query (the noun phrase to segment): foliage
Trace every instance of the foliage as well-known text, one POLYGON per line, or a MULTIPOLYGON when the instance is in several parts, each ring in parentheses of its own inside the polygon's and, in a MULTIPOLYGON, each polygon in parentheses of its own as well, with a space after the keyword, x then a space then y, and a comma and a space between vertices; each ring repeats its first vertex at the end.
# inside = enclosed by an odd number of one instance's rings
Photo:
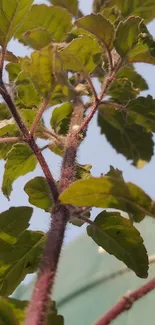
MULTIPOLYGON (((137 168, 141 168, 153 158, 155 123, 155 100, 150 95, 144 96, 141 92, 148 89, 148 85, 144 78, 135 70, 134 63, 141 62, 155 65, 155 41, 145 25, 155 17, 155 0, 94 0, 91 14, 84 16, 79 7, 79 0, 49 0, 49 4, 34 4, 34 0, 0 0, 0 80, 1 84, 0 91, 2 99, 0 105, 0 159, 5 160, 4 172, 2 184, 2 192, 9 200, 15 181, 20 177, 34 171, 39 162, 44 174, 31 179, 23 186, 30 204, 52 214, 52 223, 59 221, 50 230, 48 234, 27 229, 34 209, 28 206, 12 207, 0 214, 0 324, 19 325, 23 323, 28 302, 21 302, 9 297, 27 274, 36 272, 40 259, 43 254, 41 271, 38 277, 42 275, 42 271, 52 265, 51 275, 55 276, 58 257, 52 255, 54 251, 59 256, 62 243, 66 224, 62 224, 70 222, 77 227, 88 223, 86 234, 107 251, 123 262, 141 278, 147 277, 149 264, 145 244, 134 223, 140 222, 147 216, 155 219, 155 204, 151 197, 135 184, 125 181, 121 171, 111 166, 108 174, 94 177, 89 162, 83 165, 76 161, 77 151, 87 135, 87 128, 95 113, 97 113, 97 122, 101 132, 116 151, 127 159, 137 168), (54 180, 43 151, 49 148, 49 154, 59 155, 62 162, 61 174, 58 180, 54 180), (19 57, 17 53, 13 53, 8 50, 9 41, 13 39, 32 49, 29 56, 19 57), (104 209, 92 222, 89 218, 92 207, 99 207, 104 209), (53 229, 63 236, 54 242, 49 240, 53 229), (51 114, 49 122, 44 114, 48 109, 51 114), (40 139, 46 140, 45 146, 41 147, 40 139), (102 86, 99 95, 96 90, 96 80, 98 89, 102 86), (63 231, 59 231, 61 218, 63 231), (108 212, 109 207, 115 212, 108 212), (126 218, 121 214, 126 211, 126 218)), ((37 312, 47 317, 48 324, 63 325, 63 317, 57 314, 55 302, 48 301, 49 291, 53 283, 50 279, 47 288, 47 304, 42 300, 37 312)), ((42 325, 44 320, 40 321, 31 325, 42 325)))

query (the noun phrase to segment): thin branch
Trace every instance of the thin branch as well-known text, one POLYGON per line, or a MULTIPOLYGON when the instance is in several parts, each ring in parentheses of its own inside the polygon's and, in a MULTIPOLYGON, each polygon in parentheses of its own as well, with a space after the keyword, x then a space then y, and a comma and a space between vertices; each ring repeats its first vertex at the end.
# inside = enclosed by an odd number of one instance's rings
POLYGON ((106 100, 108 101, 101 101, 100 105, 101 104, 103 104, 105 106, 110 106, 116 109, 116 110, 123 111, 127 112, 127 107, 125 106, 123 106, 117 103, 113 102, 106 100))
POLYGON ((136 290, 125 296, 120 299, 118 303, 111 308, 99 321, 97 321, 95 325, 108 325, 122 313, 130 309, 135 302, 140 299, 144 296, 150 292, 154 289, 155 289, 155 278, 154 278, 136 290))
POLYGON ((98 98, 96 90, 90 76, 88 75, 90 74, 87 74, 84 72, 86 78, 90 88, 94 97, 94 101, 97 103, 98 102, 98 98))
POLYGON ((52 138, 54 138, 59 141, 60 139, 60 138, 55 132, 50 130, 45 127, 40 128, 44 131, 42 132, 48 135, 52 138))
POLYGON ((43 114, 48 106, 50 97, 48 96, 42 103, 39 110, 35 120, 34 121, 31 128, 29 134, 30 132, 30 136, 33 136, 38 126, 43 114))
POLYGON ((2 47, 1 50, 0 67, 0 79, 2 79, 3 71, 4 64, 6 51, 5 47, 2 47))
POLYGON ((0 143, 11 143, 22 142, 26 142, 26 139, 21 137, 8 137, 4 138, 0 138, 0 143))

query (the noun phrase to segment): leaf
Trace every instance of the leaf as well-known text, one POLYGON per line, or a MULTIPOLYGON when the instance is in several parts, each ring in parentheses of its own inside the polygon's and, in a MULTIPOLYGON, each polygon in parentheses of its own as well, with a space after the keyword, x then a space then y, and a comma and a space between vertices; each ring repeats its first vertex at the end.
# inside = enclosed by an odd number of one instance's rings
POLYGON ((130 102, 129 103, 127 107, 128 114, 130 118, 133 122, 138 124, 142 126, 148 131, 150 131, 155 132, 155 99, 151 98, 153 97, 149 95, 146 97, 139 97, 136 99, 130 102))
POLYGON ((0 143, 0 159, 5 159, 6 160, 7 155, 9 151, 10 151, 12 147, 12 143, 0 143))
POLYGON ((148 90, 148 86, 146 81, 145 80, 141 75, 136 72, 134 66, 130 65, 127 65, 120 70, 117 75, 118 80, 119 79, 124 78, 122 79, 126 78, 132 83, 133 87, 133 88, 138 89, 141 91, 146 90, 148 90))
MULTIPOLYGON (((16 36, 20 41, 24 42, 24 36, 23 34, 28 31, 32 31, 38 29, 39 27, 38 33, 42 28, 48 31, 54 41, 58 42, 62 42, 66 37, 68 32, 71 30, 72 26, 71 20, 72 18, 70 14, 64 9, 59 7, 49 6, 45 5, 47 4, 41 4, 39 5, 33 5, 26 18, 23 23, 18 30, 16 34, 16 36)), ((40 44, 42 44, 42 40, 40 40, 40 44)), ((39 42, 39 37, 38 40, 39 42)))
POLYGON ((91 174, 90 170, 92 169, 92 165, 88 164, 87 165, 77 164, 76 167, 76 178, 79 179, 86 179, 90 177, 91 175, 91 174))
POLYGON ((44 177, 36 177, 27 182, 24 188, 25 191, 29 197, 29 202, 39 208, 44 209, 47 213, 53 205, 52 198, 48 183, 44 177))
POLYGON ((107 94, 111 96, 113 100, 118 100, 116 101, 122 104, 122 103, 126 103, 130 100, 136 98, 136 97, 140 91, 139 89, 134 89, 132 82, 130 81, 126 78, 118 78, 120 79, 115 79, 115 80, 111 85, 108 90, 107 94))
POLYGON ((13 310, 8 304, 6 300, 2 299, 0 299, 0 325, 19 325, 19 323, 13 310))
POLYGON ((34 49, 37 50, 39 50, 47 46, 52 42, 53 38, 49 31, 43 28, 37 28, 30 31, 25 32, 24 37, 25 42, 34 49))
POLYGON ((33 0, 15 0, 10 2, 10 0, 0 0, 0 45, 5 48, 7 44, 10 40, 15 34, 21 23, 27 14, 33 2, 33 0))
POLYGON ((132 269, 138 277, 142 278, 146 278, 148 275, 148 258, 146 249, 143 243, 143 240, 138 230, 132 225, 130 221, 120 215, 120 213, 113 212, 107 213, 106 211, 102 211, 96 218, 94 222, 94 227, 90 225, 87 228, 87 232, 90 237, 100 246, 108 252, 108 253, 114 255, 118 259, 122 261, 126 264, 128 268, 132 269))
POLYGON ((133 219, 137 222, 141 221, 146 215, 155 215, 155 212, 152 200, 148 195, 137 186, 131 183, 125 183, 123 179, 117 177, 105 176, 104 177, 98 178, 91 177, 87 179, 78 180, 73 183, 61 194, 59 198, 62 203, 67 204, 72 204, 72 205, 93 207, 108 208, 118 209, 127 212, 128 214, 132 214, 133 219))
POLYGON ((3 302, 7 304, 14 313, 16 317, 16 319, 20 322, 18 323, 22 325, 25 319, 25 312, 28 305, 28 301, 23 300, 23 301, 17 299, 9 298, 2 298, 1 297, 0 302, 3 302))
POLYGON ((155 16, 155 7, 154 0, 128 0, 124 1, 120 0, 116 0, 116 4, 121 11, 121 15, 122 13, 123 17, 127 17, 131 15, 139 16, 143 18, 147 23, 151 21, 155 16))
POLYGON ((37 160, 32 151, 27 145, 21 143, 13 146, 13 147, 9 152, 7 156, 7 160, 5 165, 5 169, 3 179, 2 189, 3 193, 6 197, 9 197, 12 190, 12 183, 19 177, 25 175, 30 172, 34 170, 37 164, 37 160))
POLYGON ((98 124, 101 129, 101 134, 105 134, 106 138, 117 152, 123 154, 128 160, 132 160, 134 165, 138 167, 140 161, 144 161, 145 163, 149 162, 153 154, 153 145, 152 134, 146 131, 141 125, 135 124, 125 112, 116 110, 113 106, 112 108, 108 102, 106 106, 101 105, 99 109, 98 118, 98 124))
POLYGON ((23 65, 23 70, 26 76, 31 80, 39 94, 40 94, 46 97, 51 91, 54 85, 54 76, 52 75, 53 67, 53 62, 52 58, 53 52, 53 48, 54 47, 50 46, 49 47, 44 49, 40 51, 36 51, 31 54, 31 59, 26 58, 23 62, 22 67, 23 65))
POLYGON ((139 42, 136 46, 130 53, 128 58, 128 62, 131 63, 135 63, 139 62, 151 64, 155 65, 155 56, 152 56, 150 52, 150 50, 147 44, 142 43, 144 42, 139 41, 139 42))
POLYGON ((106 19, 106 18, 99 14, 98 15, 94 14, 90 14, 76 21, 75 23, 78 27, 82 28, 95 35, 98 39, 100 41, 107 47, 110 49, 112 49, 113 45, 114 33, 114 28, 110 21, 106 19))
POLYGON ((28 228, 30 219, 32 215, 33 209, 30 207, 23 206, 21 207, 12 207, 8 209, 8 210, 1 213, 0 214, 0 239, 1 239, 10 244, 14 244, 17 240, 17 238, 22 232, 28 228))
POLYGON ((0 121, 0 136, 4 136, 6 134, 13 134, 17 129, 17 127, 16 126, 13 118, 12 118, 5 120, 5 119, 0 121))
POLYGON ((114 42, 115 48, 122 58, 123 57, 127 56, 130 51, 131 51, 138 42, 138 38, 140 33, 139 26, 141 19, 140 17, 130 17, 124 22, 120 22, 116 31, 116 36, 114 42))
MULTIPOLYGON (((18 59, 12 52, 7 50, 5 54, 5 61, 16 63, 18 63, 18 59)), ((1 50, 0 53, 0 59, 2 55, 2 54, 1 50)))
POLYGON ((63 316, 59 315, 57 312, 56 305, 55 301, 50 301, 49 307, 49 311, 47 325, 52 325, 50 324, 59 325, 64 325, 64 320, 63 316))
POLYGON ((0 103, 0 121, 7 120, 5 119, 10 119, 11 117, 11 115, 5 103, 0 103))
POLYGON ((53 5, 62 7, 66 9, 72 14, 75 16, 77 15, 78 9, 78 0, 49 0, 53 5))
POLYGON ((71 42, 66 48, 61 51, 60 52, 60 56, 62 60, 63 64, 63 68, 66 70, 71 70, 79 72, 87 71, 85 72, 90 73, 95 69, 100 60, 100 56, 101 50, 97 40, 94 39, 88 36, 83 36, 81 37, 76 39, 71 42))
POLYGON ((42 232, 26 230, 19 237, 17 241, 13 246, 8 244, 1 240, 0 251, 0 295, 11 295, 16 288, 24 279, 27 274, 33 273, 37 270, 39 260, 43 250, 45 241, 47 236, 42 232))
POLYGON ((67 133, 69 125, 70 119, 73 109, 72 104, 69 102, 55 108, 52 114, 52 116, 50 122, 50 123, 52 127, 55 131, 57 133, 64 135, 67 133))

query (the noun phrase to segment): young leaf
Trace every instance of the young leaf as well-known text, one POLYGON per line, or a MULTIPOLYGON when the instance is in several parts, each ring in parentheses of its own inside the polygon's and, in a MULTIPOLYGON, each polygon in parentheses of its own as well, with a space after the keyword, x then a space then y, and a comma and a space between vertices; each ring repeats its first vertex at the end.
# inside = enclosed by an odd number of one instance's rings
POLYGON ((33 209, 30 207, 22 206, 24 207, 12 207, 5 211, 0 214, 0 239, 1 239, 10 244, 14 244, 17 240, 19 238, 17 238, 22 232, 28 228, 30 219, 32 215, 33 209))
POLYGON ((114 33, 114 27, 110 22, 110 21, 105 18, 101 15, 100 14, 96 15, 94 14, 90 14, 76 21, 75 23, 78 27, 82 28, 95 35, 98 39, 100 41, 104 44, 106 48, 112 49, 113 45, 114 33))
POLYGON ((40 51, 36 51, 32 53, 31 58, 31 59, 26 58, 22 63, 24 74, 31 80, 39 94, 40 94, 46 97, 52 90, 54 86, 55 79, 52 73, 53 69, 53 58, 52 60, 53 54, 53 48, 54 47, 50 46, 40 51))
POLYGON ((0 247, 0 294, 5 296, 13 294, 12 293, 25 277, 28 274, 33 273, 36 271, 41 253, 42 253, 44 245, 46 239, 46 235, 44 233, 35 231, 30 231, 26 230, 20 235, 17 241, 14 245, 10 245, 5 242, 1 240, 0 247))
POLYGON ((117 258, 125 263, 127 267, 131 269, 135 272, 138 277, 142 278, 146 278, 148 275, 148 258, 146 249, 143 243, 143 240, 138 230, 132 225, 130 221, 120 215, 120 213, 102 211, 96 218, 94 222, 94 227, 90 225, 87 228, 87 233, 95 242, 109 253, 113 255, 117 258))
POLYGON ((153 154, 153 146, 154 146, 151 133, 146 131, 142 126, 135 123, 132 120, 125 112, 119 111, 112 107, 110 105, 108 106, 101 105, 99 109, 98 118, 98 123, 101 129, 101 133, 105 135, 107 139, 117 152, 123 154, 127 159, 132 160, 134 165, 139 168, 140 164, 138 164, 142 161, 145 163, 149 162, 153 154))
POLYGON ((0 3, 0 45, 5 48, 7 44, 10 40, 15 34, 21 23, 27 14, 33 2, 33 0, 13 0, 15 1, 5 0, 6 1, 1 0, 0 3))
POLYGON ((140 17, 130 17, 124 22, 120 22, 116 31, 116 36, 114 42, 115 47, 120 56, 124 58, 124 57, 128 55, 128 54, 134 47, 138 42, 138 38, 140 33, 139 26, 141 19, 140 17))
POLYGON ((44 209, 48 213, 53 204, 51 195, 49 187, 45 178, 43 177, 36 177, 27 182, 24 188, 25 191, 29 197, 29 202, 39 208, 44 209))
POLYGON ((73 183, 60 195, 60 201, 66 204, 71 204, 79 206, 88 206, 92 207, 109 208, 118 209, 126 212, 132 215, 133 219, 137 222, 141 221, 146 215, 155 216, 155 210, 151 198, 143 191, 137 186, 131 183, 125 183, 123 179, 117 177, 106 176, 99 178, 92 177, 85 179, 79 180, 73 183))
POLYGON ((58 133, 64 135, 67 133, 69 125, 69 121, 70 121, 71 114, 73 110, 72 104, 68 102, 60 106, 55 108, 52 114, 52 116, 50 122, 51 125, 54 130, 58 133))
POLYGON ((87 73, 91 73, 95 68, 98 64, 100 60, 101 49, 97 41, 97 40, 94 39, 88 36, 83 36, 74 40, 64 49, 60 52, 60 56, 62 60, 63 64, 63 68, 67 70, 71 70, 75 71, 80 72, 86 71, 87 73))
POLYGON ((6 197, 9 197, 12 190, 12 184, 17 178, 26 174, 34 170, 37 164, 37 160, 32 151, 27 145, 21 143, 13 146, 13 147, 10 151, 7 156, 7 160, 5 165, 5 169, 3 179, 2 189, 3 193, 6 197))
MULTIPOLYGON (((23 36, 25 32, 34 30, 38 29, 38 34, 39 34, 42 28, 48 31, 54 41, 59 42, 63 41, 66 37, 68 32, 71 30, 72 26, 71 20, 72 18, 70 14, 64 9, 59 7, 49 6, 48 6, 44 4, 39 4, 41 5, 33 5, 26 18, 23 22, 23 23, 18 29, 16 36, 19 40, 25 43, 24 38, 24 36, 23 36)), ((43 42, 40 38, 40 45, 43 42)), ((41 37, 42 33, 42 31, 40 35, 41 37)), ((39 38, 38 36, 38 40, 39 42, 39 38)))

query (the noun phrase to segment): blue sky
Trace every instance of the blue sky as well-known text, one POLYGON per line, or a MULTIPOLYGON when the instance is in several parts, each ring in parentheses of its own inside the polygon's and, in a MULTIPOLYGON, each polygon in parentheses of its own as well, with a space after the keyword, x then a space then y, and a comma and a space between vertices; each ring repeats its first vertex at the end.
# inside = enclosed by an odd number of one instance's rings
MULTIPOLYGON (((100 130, 96 122, 96 116, 91 123, 89 128, 87 137, 81 146, 78 153, 78 161, 84 164, 89 163, 93 165, 92 172, 94 176, 99 176, 103 171, 103 173, 107 172, 111 164, 115 167, 121 169, 126 180, 130 180, 140 186, 153 198, 155 198, 155 157, 153 157, 150 163, 146 165, 141 169, 138 170, 134 167, 121 155, 117 154, 113 148, 108 144, 104 136, 100 134, 100 130)), ((28 205, 27 195, 21 190, 27 181, 32 178, 39 175, 43 175, 38 166, 35 172, 29 174, 25 177, 20 177, 14 184, 10 202, 0 193, 0 211, 4 211, 10 206, 28 205)), ((46 231, 49 227, 50 220, 49 218, 49 214, 44 213, 42 210, 35 208, 31 223, 31 229, 42 230, 46 231)), ((145 94, 149 93, 155 97, 155 84, 154 80, 155 72, 155 66, 141 64, 137 64, 136 67, 138 72, 144 76, 149 85, 150 89, 145 94)), ((46 151, 45 154, 50 167, 55 177, 58 178, 61 164, 60 158, 46 151)), ((68 242, 81 233, 84 229, 69 226, 66 235, 65 241, 68 242)), ((17 42, 12 42, 10 45, 10 49, 16 54, 24 56, 27 50, 22 46, 17 44, 17 42)), ((86 13, 90 13, 91 9, 92 1, 80 0, 80 8, 86 13)), ((4 162, 0 162, 0 178, 2 181, 4 162)), ((155 28, 155 22, 149 24, 149 29, 153 35, 155 28)), ((47 1, 37 0, 36 3, 47 3, 47 1)), ((97 209, 94 209, 93 213, 94 217, 97 213, 97 209)), ((49 120, 50 116, 48 112, 45 117, 49 120)))

